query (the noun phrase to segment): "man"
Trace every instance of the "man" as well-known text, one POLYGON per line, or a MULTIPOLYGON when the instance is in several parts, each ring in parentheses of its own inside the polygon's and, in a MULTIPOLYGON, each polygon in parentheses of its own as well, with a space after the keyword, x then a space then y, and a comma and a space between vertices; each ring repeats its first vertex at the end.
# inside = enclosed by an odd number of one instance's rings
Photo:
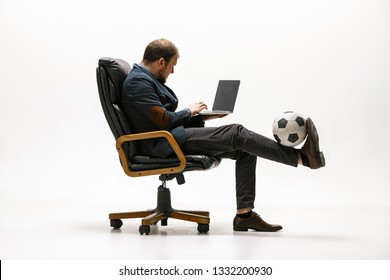
MULTIPOLYGON (((250 230, 274 232, 282 229, 281 225, 267 224, 254 210, 255 191, 256 159, 260 157, 296 167, 299 163, 314 169, 325 167, 325 159, 319 147, 319 141, 317 131, 314 124, 310 118, 306 118, 307 139, 301 150, 282 146, 275 141, 253 132, 240 125, 234 124, 217 127, 204 127, 204 122, 211 118, 202 116, 198 113, 208 107, 204 102, 193 103, 183 110, 177 111, 178 100, 175 94, 165 83, 170 74, 174 74, 174 68, 179 58, 179 51, 173 43, 165 39, 160 39, 152 42, 146 47, 142 62, 134 65, 124 82, 121 99, 122 107, 136 133, 163 129, 171 132, 181 148, 184 154, 203 154, 220 158, 229 158, 236 161, 236 195, 237 211, 233 221, 233 230, 238 231, 246 231, 250 230)), ((161 157, 169 157, 173 152, 168 143, 164 138, 144 140, 141 145, 141 153, 161 157)))

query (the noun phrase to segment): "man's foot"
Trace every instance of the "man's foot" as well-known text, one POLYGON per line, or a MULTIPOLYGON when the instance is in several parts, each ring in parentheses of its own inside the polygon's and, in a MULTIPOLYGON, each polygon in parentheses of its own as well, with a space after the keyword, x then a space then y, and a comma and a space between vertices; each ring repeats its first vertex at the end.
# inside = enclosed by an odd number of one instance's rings
POLYGON ((311 168, 312 169, 317 169, 325 166, 325 159, 323 154, 320 150, 319 145, 319 139, 317 131, 313 121, 309 118, 306 119, 306 124, 307 138, 305 143, 300 151, 303 165, 311 168))
POLYGON ((248 229, 251 229, 256 231, 269 232, 274 232, 278 231, 282 229, 282 226, 278 225, 269 224, 262 219, 257 213, 253 212, 249 218, 243 218, 235 217, 233 223, 233 230, 236 231, 248 231, 248 229))

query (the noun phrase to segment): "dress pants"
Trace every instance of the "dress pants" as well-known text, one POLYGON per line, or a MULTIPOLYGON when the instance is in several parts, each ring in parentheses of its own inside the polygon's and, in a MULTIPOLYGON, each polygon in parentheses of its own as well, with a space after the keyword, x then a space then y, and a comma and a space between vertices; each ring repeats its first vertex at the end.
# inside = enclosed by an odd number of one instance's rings
POLYGON ((257 157, 259 157, 296 167, 298 160, 299 150, 293 148, 282 146, 275 141, 247 129, 243 126, 238 124, 232 124, 219 127, 207 127, 185 128, 186 140, 182 147, 183 154, 203 154, 221 159, 228 158, 235 160, 236 192, 236 197, 237 209, 248 208, 254 208, 256 181, 256 165, 257 157))

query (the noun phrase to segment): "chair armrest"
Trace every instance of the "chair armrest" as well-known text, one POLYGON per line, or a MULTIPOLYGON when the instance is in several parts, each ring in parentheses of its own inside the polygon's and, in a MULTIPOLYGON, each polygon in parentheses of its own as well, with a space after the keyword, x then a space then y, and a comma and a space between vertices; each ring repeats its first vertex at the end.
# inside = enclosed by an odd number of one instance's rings
POLYGON ((165 174, 178 173, 184 170, 186 166, 186 159, 179 146, 174 138, 170 132, 163 130, 156 131, 141 133, 124 135, 118 138, 116 142, 116 147, 119 154, 121 163, 125 173, 129 176, 132 177, 146 176, 150 175, 165 174), (151 139, 154 138, 166 138, 179 160, 181 164, 175 167, 163 168, 141 171, 135 171, 130 168, 128 159, 126 153, 122 147, 122 145, 126 142, 141 140, 146 139, 151 139))

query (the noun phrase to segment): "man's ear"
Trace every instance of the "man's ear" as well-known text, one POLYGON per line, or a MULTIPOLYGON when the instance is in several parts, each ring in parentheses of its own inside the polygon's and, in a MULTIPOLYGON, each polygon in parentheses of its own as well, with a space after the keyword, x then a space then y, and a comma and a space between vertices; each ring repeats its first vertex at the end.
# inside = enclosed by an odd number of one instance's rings
POLYGON ((158 65, 161 67, 164 67, 165 65, 165 59, 164 58, 160 58, 158 61, 158 65))

